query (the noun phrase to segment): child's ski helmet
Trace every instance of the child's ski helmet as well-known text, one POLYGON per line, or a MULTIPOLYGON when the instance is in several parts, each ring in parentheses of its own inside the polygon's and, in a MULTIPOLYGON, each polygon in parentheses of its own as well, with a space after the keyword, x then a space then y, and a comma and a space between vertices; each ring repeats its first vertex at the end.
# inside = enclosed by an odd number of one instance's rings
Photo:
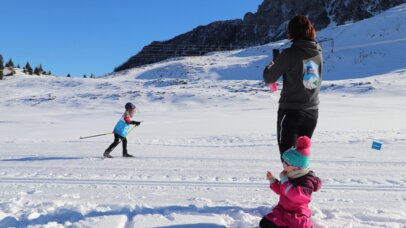
POLYGON ((130 102, 129 102, 125 105, 125 109, 128 110, 132 110, 136 108, 135 105, 130 102))

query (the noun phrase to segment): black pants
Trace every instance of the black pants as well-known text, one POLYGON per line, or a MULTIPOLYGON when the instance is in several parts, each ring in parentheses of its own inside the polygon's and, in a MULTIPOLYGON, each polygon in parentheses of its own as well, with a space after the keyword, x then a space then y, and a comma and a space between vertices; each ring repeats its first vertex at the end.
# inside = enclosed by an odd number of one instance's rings
POLYGON ((259 224, 260 228, 280 228, 280 227, 276 225, 272 222, 267 219, 265 218, 267 217, 263 217, 260 222, 259 224))
POLYGON ((120 140, 122 141, 123 153, 123 154, 127 154, 128 153, 127 150, 127 140, 126 138, 119 135, 115 133, 114 134, 114 141, 106 150, 106 152, 110 153, 120 142, 120 140))
POLYGON ((287 150, 294 146, 298 137, 303 136, 307 136, 311 138, 316 127, 318 118, 318 109, 310 110, 296 110, 278 109, 277 132, 277 137, 279 148, 280 154, 281 156, 287 150))

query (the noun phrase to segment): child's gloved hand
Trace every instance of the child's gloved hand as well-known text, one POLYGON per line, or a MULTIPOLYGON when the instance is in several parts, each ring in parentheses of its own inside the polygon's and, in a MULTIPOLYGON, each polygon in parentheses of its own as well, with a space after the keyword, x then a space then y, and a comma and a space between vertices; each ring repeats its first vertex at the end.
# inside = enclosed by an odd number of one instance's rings
POLYGON ((138 121, 132 121, 129 123, 137 126, 138 126, 142 123, 138 121))
POLYGON ((274 177, 271 171, 267 171, 266 176, 267 179, 269 180, 274 179, 274 177))

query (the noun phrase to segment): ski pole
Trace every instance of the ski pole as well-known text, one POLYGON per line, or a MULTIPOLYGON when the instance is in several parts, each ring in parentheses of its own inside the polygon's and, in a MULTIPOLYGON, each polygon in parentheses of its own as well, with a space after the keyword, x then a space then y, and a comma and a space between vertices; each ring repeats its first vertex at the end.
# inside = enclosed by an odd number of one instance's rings
POLYGON ((107 135, 112 134, 112 132, 110 132, 108 133, 100 134, 96 135, 82 137, 81 135, 80 139, 84 139, 96 137, 107 135))
POLYGON ((134 125, 129 131, 126 136, 126 137, 130 134, 133 129, 136 129, 134 128, 138 126, 136 125, 134 125))

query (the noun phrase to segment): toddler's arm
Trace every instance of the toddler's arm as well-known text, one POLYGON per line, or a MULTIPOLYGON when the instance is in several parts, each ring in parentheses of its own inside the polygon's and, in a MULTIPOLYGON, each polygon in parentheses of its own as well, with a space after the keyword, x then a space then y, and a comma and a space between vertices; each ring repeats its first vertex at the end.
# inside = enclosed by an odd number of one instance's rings
POLYGON ((267 172, 266 176, 270 183, 270 187, 275 193, 279 195, 281 194, 280 189, 280 184, 279 180, 276 179, 273 175, 271 171, 267 171, 267 172))

